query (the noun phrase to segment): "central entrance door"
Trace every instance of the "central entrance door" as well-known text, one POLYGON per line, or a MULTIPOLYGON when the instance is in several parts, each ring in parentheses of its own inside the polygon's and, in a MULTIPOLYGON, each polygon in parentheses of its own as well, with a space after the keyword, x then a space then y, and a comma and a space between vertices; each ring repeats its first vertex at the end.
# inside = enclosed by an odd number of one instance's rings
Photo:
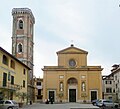
POLYGON ((69 102, 76 102, 76 89, 69 89, 69 102))
POLYGON ((54 103, 55 99, 55 91, 49 91, 49 101, 51 98, 52 97, 54 103))

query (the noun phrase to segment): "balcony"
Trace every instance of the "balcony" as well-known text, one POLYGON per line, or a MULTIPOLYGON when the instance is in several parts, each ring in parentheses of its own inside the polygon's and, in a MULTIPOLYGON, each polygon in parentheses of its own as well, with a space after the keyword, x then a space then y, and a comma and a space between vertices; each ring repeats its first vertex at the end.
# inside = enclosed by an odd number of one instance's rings
POLYGON ((43 89, 42 85, 37 85, 36 88, 39 89, 43 89))
POLYGON ((4 83, 0 81, 0 88, 3 89, 17 91, 15 90, 20 90, 21 88, 21 86, 16 84, 12 84, 7 82, 6 84, 2 84, 4 83))

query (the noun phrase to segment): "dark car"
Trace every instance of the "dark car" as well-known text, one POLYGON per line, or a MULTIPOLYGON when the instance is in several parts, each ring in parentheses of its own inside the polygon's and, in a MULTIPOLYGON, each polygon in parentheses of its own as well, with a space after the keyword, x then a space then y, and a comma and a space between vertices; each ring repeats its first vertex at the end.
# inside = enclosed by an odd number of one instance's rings
POLYGON ((97 98, 96 100, 92 100, 92 104, 95 106, 96 106, 99 100, 97 98))

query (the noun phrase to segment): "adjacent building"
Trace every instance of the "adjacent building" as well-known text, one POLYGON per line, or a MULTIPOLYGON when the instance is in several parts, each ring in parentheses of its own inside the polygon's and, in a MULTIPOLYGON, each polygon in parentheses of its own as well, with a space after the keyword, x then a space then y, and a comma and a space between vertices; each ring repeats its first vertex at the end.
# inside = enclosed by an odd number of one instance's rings
POLYGON ((109 74, 111 75, 103 76, 102 83, 103 87, 102 85, 103 90, 102 88, 103 95, 103 99, 110 99, 114 101, 116 100, 115 86, 114 75, 113 74, 109 74))
POLYGON ((119 102, 120 104, 120 65, 115 64, 111 67, 113 67, 111 71, 111 74, 107 76, 104 76, 103 79, 103 98, 107 99, 111 99, 116 102, 119 102))
POLYGON ((111 71, 114 76, 114 83, 115 85, 114 84, 115 89, 116 99, 114 99, 120 103, 120 63, 119 65, 115 64, 112 66, 113 68, 111 71))
POLYGON ((28 100, 28 89, 27 85, 28 80, 27 76, 28 77, 29 70, 31 70, 31 69, 16 58, 1 47, 0 48, 0 99, 8 99, 15 100, 19 102, 21 102, 21 100, 26 103, 28 100))
POLYGON ((54 102, 90 102, 91 100, 98 99, 102 98, 102 78, 101 71, 104 69, 100 67, 102 66, 88 66, 87 63, 87 56, 88 52, 78 48, 71 44, 71 46, 62 50, 57 52, 58 60, 58 65, 56 66, 44 66, 43 71, 43 101, 46 99, 50 99, 52 98, 54 102))
POLYGON ((34 78, 34 82, 35 92, 34 91, 35 95, 34 93, 35 97, 35 102, 40 102, 38 103, 43 102, 43 78, 34 78))

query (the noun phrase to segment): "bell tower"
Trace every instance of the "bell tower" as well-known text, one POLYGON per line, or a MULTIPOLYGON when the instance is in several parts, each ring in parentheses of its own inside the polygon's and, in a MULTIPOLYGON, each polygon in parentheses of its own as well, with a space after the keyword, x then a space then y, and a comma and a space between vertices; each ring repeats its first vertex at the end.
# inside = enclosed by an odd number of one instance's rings
POLYGON ((29 67, 31 68, 31 70, 28 75, 28 80, 31 80, 27 83, 29 84, 33 84, 32 83, 28 83, 32 80, 33 76, 33 66, 34 66, 33 62, 34 40, 33 41, 34 37, 33 38, 34 34, 34 29, 35 19, 32 12, 29 8, 13 8, 12 11, 13 20, 12 33, 12 55, 19 59, 21 61, 29 67))

